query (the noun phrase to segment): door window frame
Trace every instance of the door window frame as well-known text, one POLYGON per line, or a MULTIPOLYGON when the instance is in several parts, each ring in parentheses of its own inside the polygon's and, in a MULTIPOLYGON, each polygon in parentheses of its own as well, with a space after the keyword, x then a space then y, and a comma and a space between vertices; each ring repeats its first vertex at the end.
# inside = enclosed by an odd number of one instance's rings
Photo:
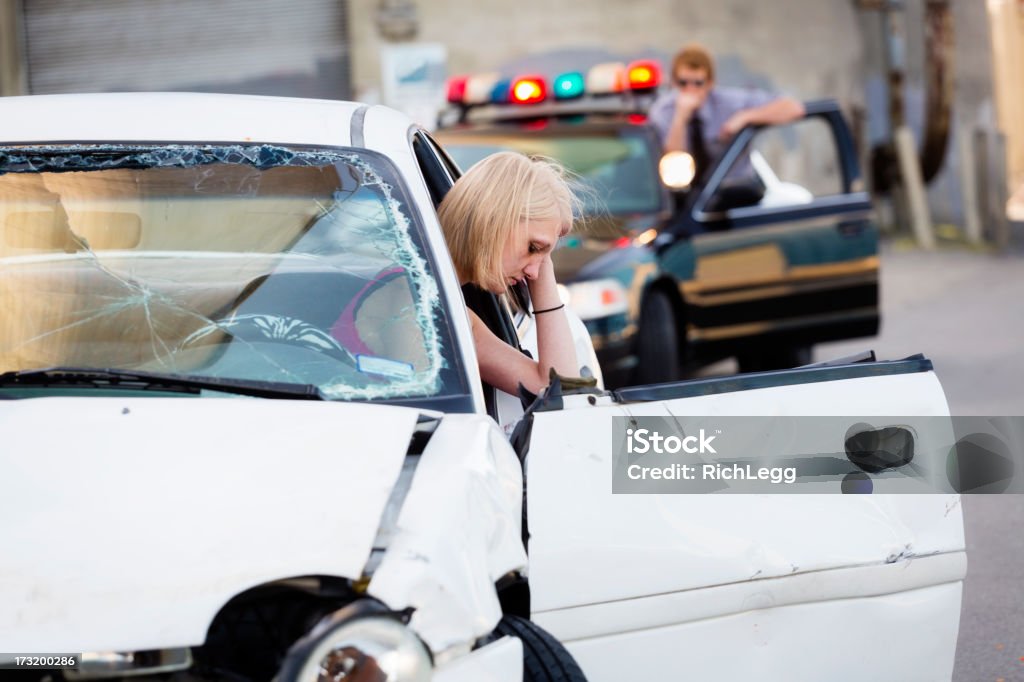
POLYGON ((835 100, 805 102, 806 115, 801 121, 817 118, 825 122, 832 134, 841 176, 841 191, 837 194, 817 196, 810 203, 764 208, 755 205, 711 212, 704 210, 733 166, 747 151, 755 135, 766 126, 747 126, 738 133, 711 171, 708 181, 701 187, 690 208, 691 218, 695 223, 706 226, 726 222, 735 228, 751 222, 779 222, 789 219, 807 218, 808 214, 825 215, 870 207, 870 197, 861 188, 862 183, 851 134, 835 100))

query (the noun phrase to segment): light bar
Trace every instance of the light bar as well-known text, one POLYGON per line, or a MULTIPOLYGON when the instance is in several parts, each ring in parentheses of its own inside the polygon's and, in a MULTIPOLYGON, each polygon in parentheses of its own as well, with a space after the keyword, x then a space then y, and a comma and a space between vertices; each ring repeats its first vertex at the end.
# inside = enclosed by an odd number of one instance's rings
POLYGON ((582 96, 585 90, 584 85, 584 79, 582 74, 578 72, 568 72, 560 75, 553 81, 553 91, 555 99, 559 100, 574 99, 582 96))
POLYGON ((624 64, 620 62, 611 62, 596 65, 589 70, 586 79, 586 91, 592 95, 618 94, 624 91, 627 86, 627 72, 624 64))
POLYGON ((545 80, 540 76, 526 76, 516 78, 511 87, 511 99, 514 104, 532 104, 541 102, 545 100, 547 96, 547 92, 545 80))
POLYGON ((500 74, 494 72, 474 75, 468 79, 465 88, 464 103, 468 105, 488 104, 491 100, 493 90, 500 78, 500 74))
POLYGON ((661 82, 661 64, 655 60, 636 60, 627 67, 623 62, 609 62, 596 65, 584 74, 578 71, 571 71, 560 74, 550 83, 541 75, 520 76, 513 79, 503 78, 496 72, 454 77, 447 82, 447 99, 449 103, 467 107, 489 104, 533 104, 545 101, 548 97, 561 101, 579 98, 585 95, 617 95, 632 92, 650 92, 656 90, 661 82))
POLYGON ((628 77, 630 90, 639 91, 653 90, 660 85, 661 77, 661 67, 659 63, 653 60, 639 60, 631 63, 628 68, 628 77))
POLYGON ((467 85, 468 76, 457 76, 449 79, 447 85, 447 102, 454 104, 463 104, 467 85))
POLYGON ((494 85, 491 91, 490 100, 492 104, 508 104, 511 100, 511 88, 512 84, 511 79, 499 79, 494 85))

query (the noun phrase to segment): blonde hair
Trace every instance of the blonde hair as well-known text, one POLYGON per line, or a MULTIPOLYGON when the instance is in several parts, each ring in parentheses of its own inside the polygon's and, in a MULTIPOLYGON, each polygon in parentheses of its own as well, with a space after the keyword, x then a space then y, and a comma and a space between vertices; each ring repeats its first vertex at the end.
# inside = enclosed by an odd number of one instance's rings
POLYGON ((568 174, 562 166, 553 160, 541 157, 529 157, 516 152, 500 152, 487 157, 470 168, 452 187, 438 209, 440 223, 460 280, 497 292, 508 287, 502 271, 502 256, 506 244, 520 234, 525 235, 530 220, 557 220, 570 230, 575 209, 579 214, 580 202, 570 187, 568 174))

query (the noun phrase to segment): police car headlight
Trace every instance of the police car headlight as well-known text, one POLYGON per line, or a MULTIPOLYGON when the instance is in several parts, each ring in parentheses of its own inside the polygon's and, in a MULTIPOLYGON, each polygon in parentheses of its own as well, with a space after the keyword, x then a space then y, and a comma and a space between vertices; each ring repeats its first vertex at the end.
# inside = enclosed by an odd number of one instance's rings
POLYGON ((671 151, 663 155, 659 163, 659 173, 663 183, 671 189, 685 189, 691 184, 696 174, 696 167, 694 159, 688 152, 671 151))
POLYGON ((628 309, 628 302, 627 291, 619 281, 609 278, 605 278, 572 283, 565 286, 568 293, 568 304, 581 320, 597 319, 616 314, 625 313, 628 309))
POLYGON ((357 608, 355 615, 347 608, 322 621, 312 632, 294 645, 287 656, 278 679, 284 682, 316 682, 330 680, 373 680, 383 682, 424 682, 430 679, 432 666, 430 656, 424 644, 411 630, 398 620, 388 615, 360 615, 357 608))

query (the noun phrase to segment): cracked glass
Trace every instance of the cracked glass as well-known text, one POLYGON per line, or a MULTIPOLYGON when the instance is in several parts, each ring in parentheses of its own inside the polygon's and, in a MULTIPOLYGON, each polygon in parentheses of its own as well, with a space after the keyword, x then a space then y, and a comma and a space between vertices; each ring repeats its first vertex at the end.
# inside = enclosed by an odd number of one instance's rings
POLYGON ((4 313, 0 328, 0 372, 58 367, 111 368, 219 378, 315 385, 327 397, 337 399, 387 399, 438 395, 445 391, 443 369, 453 365, 451 337, 435 278, 396 172, 382 156, 360 150, 302 150, 273 146, 174 146, 73 145, 0 148, 0 299, 4 313))

